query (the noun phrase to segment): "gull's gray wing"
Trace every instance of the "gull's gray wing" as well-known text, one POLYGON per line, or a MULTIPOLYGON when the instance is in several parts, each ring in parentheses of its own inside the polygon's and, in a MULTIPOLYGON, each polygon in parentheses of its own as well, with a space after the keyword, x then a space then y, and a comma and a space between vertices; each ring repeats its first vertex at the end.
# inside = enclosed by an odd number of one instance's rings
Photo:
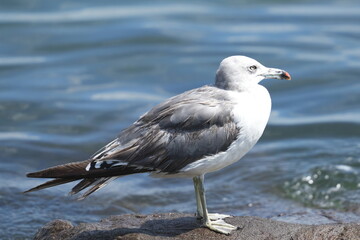
POLYGON ((233 121, 231 111, 233 106, 225 91, 212 86, 206 86, 201 88, 189 91, 174 97, 156 106, 133 124, 122 131, 116 139, 101 149, 91 158, 84 161, 65 164, 27 174, 28 177, 47 178, 56 178, 26 191, 30 192, 74 181, 81 180, 77 185, 72 188, 70 194, 76 194, 83 190, 89 189, 78 199, 82 199, 105 186, 109 182, 120 176, 136 173, 149 172, 177 173, 188 164, 217 153, 226 150, 237 137, 240 130, 233 121))
POLYGON ((215 87, 209 86, 200 88, 189 91, 174 97, 156 106, 144 115, 132 125, 121 132, 117 138, 94 155, 93 160, 87 167, 88 171, 104 169, 112 170, 113 174, 118 170, 119 175, 123 175, 127 172, 131 173, 149 171, 155 171, 169 173, 175 173, 179 171, 188 164, 196 161, 204 157, 215 154, 222 151, 226 151, 233 141, 237 138, 239 130, 233 120, 231 112, 233 106, 224 91, 215 87))

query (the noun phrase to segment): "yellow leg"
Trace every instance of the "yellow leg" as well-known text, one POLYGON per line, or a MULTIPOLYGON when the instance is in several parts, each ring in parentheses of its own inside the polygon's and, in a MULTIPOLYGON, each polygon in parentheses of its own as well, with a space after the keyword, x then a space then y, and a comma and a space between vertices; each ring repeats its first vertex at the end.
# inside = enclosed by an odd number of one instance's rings
POLYGON ((230 234, 231 232, 232 231, 237 229, 238 228, 234 226, 227 223, 223 220, 222 219, 227 217, 231 217, 229 215, 217 214, 209 214, 207 210, 207 208, 205 196, 205 191, 203 181, 204 183, 204 175, 202 175, 193 178, 194 185, 197 204, 197 213, 198 217, 202 217, 203 225, 211 230, 221 233, 226 234, 230 234))

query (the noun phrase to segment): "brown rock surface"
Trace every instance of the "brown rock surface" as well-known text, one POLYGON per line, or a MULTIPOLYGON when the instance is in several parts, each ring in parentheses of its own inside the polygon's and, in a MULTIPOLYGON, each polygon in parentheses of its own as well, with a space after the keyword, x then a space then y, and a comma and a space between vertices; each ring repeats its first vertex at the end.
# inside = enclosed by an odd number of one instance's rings
POLYGON ((62 240, 92 240, 99 239, 103 240, 138 239, 190 239, 195 240, 200 239, 213 240, 211 239, 264 240, 278 239, 281 240, 309 240, 360 240, 360 223, 310 225, 289 223, 256 217, 249 217, 247 216, 228 218, 224 221, 239 227, 239 230, 235 231, 229 236, 222 235, 201 227, 200 223, 192 214, 168 213, 163 214, 141 215, 126 215, 112 216, 104 219, 96 223, 82 223, 74 227, 70 222, 62 220, 55 220, 47 224, 39 230, 34 238, 36 240, 47 240, 51 239, 62 240))

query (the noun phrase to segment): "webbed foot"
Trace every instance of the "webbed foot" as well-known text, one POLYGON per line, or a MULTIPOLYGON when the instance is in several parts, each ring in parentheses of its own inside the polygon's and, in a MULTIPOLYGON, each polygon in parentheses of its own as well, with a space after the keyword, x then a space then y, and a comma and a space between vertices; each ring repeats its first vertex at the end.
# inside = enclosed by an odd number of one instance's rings
POLYGON ((239 228, 237 227, 227 223, 223 220, 222 219, 218 219, 216 220, 210 220, 204 223, 204 226, 208 228, 213 231, 228 235, 234 230, 236 230, 239 228))

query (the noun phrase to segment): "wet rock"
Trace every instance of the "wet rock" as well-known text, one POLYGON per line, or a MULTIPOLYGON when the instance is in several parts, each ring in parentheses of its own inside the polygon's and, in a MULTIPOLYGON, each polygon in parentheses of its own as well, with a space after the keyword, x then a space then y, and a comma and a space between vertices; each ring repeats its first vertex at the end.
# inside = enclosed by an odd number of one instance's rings
POLYGON ((280 239, 289 240, 294 239, 305 240, 309 239, 316 240, 356 240, 360 239, 360 223, 325 224, 321 225, 310 225, 289 223, 256 217, 249 217, 247 216, 228 218, 224 221, 239 227, 239 230, 235 231, 229 236, 222 235, 201 227, 200 223, 192 214, 168 213, 163 214, 141 215, 126 215, 112 216, 95 223, 84 223, 74 226, 69 221, 59 220, 55 220, 47 224, 38 231, 34 238, 36 240, 48 240, 52 239, 67 240, 91 240, 100 239, 104 240, 137 239, 190 239, 194 240, 201 239, 211 240, 214 239, 263 240, 280 239))

